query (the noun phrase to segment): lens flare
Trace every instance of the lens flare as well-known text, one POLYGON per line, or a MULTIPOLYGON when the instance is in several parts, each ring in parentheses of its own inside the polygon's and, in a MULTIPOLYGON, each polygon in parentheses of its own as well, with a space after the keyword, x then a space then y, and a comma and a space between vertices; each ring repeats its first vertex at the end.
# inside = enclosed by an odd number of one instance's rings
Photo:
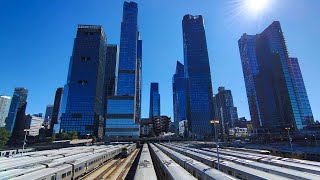
POLYGON ((252 12, 253 13, 263 13, 260 11, 262 11, 269 6, 268 5, 269 0, 245 0, 245 6, 247 10, 252 12))
POLYGON ((264 22, 268 21, 268 22, 273 20, 275 19, 271 19, 273 11, 282 3, 274 0, 228 0, 230 1, 225 1, 224 7, 225 21, 227 26, 230 31, 234 31, 233 30, 235 26, 239 28, 251 26, 261 27, 259 26, 265 23, 264 22))

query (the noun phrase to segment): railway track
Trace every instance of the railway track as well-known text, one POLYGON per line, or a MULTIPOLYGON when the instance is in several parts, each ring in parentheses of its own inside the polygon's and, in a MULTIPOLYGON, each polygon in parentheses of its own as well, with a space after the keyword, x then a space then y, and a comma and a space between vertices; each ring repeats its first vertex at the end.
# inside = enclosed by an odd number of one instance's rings
POLYGON ((98 176, 93 180, 109 179, 113 176, 119 166, 121 166, 125 161, 125 159, 119 159, 115 162, 105 170, 98 176))
POLYGON ((128 172, 134 161, 137 156, 137 155, 139 152, 140 151, 136 149, 134 153, 132 159, 131 157, 128 163, 127 163, 125 167, 121 172, 117 178, 117 180, 121 180, 125 179, 125 177, 128 172))
MULTIPOLYGON (((105 170, 104 170, 98 175, 93 178, 92 176, 91 178, 88 176, 87 176, 82 179, 92 179, 96 180, 107 179, 114 179, 121 180, 125 179, 125 177, 127 173, 135 159, 139 151, 136 149, 126 158, 124 158, 114 159, 106 163, 102 166, 100 166, 102 167, 95 169, 99 171, 99 169, 105 167, 103 166, 107 166, 105 170), (120 174, 119 172, 120 170, 120 174)), ((95 172, 92 172, 91 175, 94 176, 93 173, 95 172)))

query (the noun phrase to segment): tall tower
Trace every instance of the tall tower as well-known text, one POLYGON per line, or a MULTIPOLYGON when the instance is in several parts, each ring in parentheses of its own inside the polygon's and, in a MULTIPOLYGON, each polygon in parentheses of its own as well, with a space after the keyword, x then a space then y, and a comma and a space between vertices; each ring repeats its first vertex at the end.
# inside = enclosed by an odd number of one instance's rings
POLYGON ((159 117, 161 115, 160 110, 160 99, 159 88, 159 84, 157 83, 151 83, 150 90, 150 102, 149 117, 150 119, 154 117, 159 117))
POLYGON ((11 97, 7 96, 0 96, 0 127, 4 127, 5 125, 5 121, 7 116, 7 112, 10 104, 11 97))
POLYGON ((184 58, 184 71, 186 79, 187 86, 187 118, 189 126, 189 130, 198 137, 209 136, 211 135, 211 129, 210 121, 213 117, 212 110, 212 86, 208 53, 207 48, 206 38, 203 19, 201 15, 197 16, 185 15, 182 22, 183 32, 184 58))
POLYGON ((46 124, 50 124, 52 117, 53 109, 53 105, 47 105, 44 118, 44 123, 46 124))
POLYGON ((214 109, 215 119, 219 120, 220 123, 219 123, 222 134, 228 135, 229 133, 229 129, 233 127, 235 123, 238 119, 237 109, 238 108, 234 107, 233 98, 231 91, 232 90, 227 90, 223 87, 219 87, 218 89, 218 93, 213 97, 214 109))
POLYGON ((106 36, 101 26, 91 25, 79 25, 76 38, 75 38, 73 51, 70 62, 67 85, 65 110, 61 117, 61 131, 64 132, 77 131, 82 136, 89 134, 100 138, 103 134, 103 116, 104 88, 104 80, 106 56, 106 36))
POLYGON ((289 58, 288 65, 292 81, 294 87, 298 105, 299 110, 301 114, 302 122, 303 126, 306 126, 314 123, 314 119, 309 100, 304 82, 299 64, 298 58, 289 58))
MULTIPOLYGON (((61 87, 57 88, 55 95, 53 108, 51 121, 50 122, 50 135, 54 134, 53 133, 54 127, 54 125, 58 124, 58 120, 60 112, 61 102, 62 104, 63 89, 64 88, 61 87)), ((58 133, 57 131, 56 133, 58 133)))
POLYGON ((186 120, 186 80, 184 74, 184 65, 178 61, 177 61, 175 74, 174 75, 172 80, 173 96, 173 105, 174 117, 175 133, 178 134, 179 121, 186 120))
POLYGON ((242 36, 238 42, 242 64, 251 116, 253 126, 256 128, 263 128, 268 130, 272 133, 277 133, 285 132, 285 128, 289 127, 297 131, 304 127, 298 105, 297 99, 288 64, 289 60, 287 48, 279 21, 275 21, 262 32, 262 33, 252 36, 245 34, 242 36))
POLYGON ((22 138, 24 135, 24 131, 27 127, 27 123, 24 122, 24 118, 27 105, 27 100, 28 90, 25 88, 15 88, 11 103, 6 121, 6 129, 11 133, 12 133, 11 139, 15 139, 22 138))
POLYGON ((115 94, 115 90, 116 72, 116 66, 118 62, 118 58, 119 50, 117 45, 113 44, 107 44, 106 62, 105 67, 105 82, 104 80, 105 86, 105 98, 107 98, 109 96, 114 96, 115 94))
POLYGON ((123 17, 121 25, 120 50, 115 89, 115 96, 109 96, 107 101, 106 122, 105 134, 106 138, 114 138, 118 137, 135 138, 139 137, 139 124, 141 108, 141 76, 142 54, 142 42, 139 38, 138 25, 138 5, 134 2, 124 2, 123 9, 123 17))

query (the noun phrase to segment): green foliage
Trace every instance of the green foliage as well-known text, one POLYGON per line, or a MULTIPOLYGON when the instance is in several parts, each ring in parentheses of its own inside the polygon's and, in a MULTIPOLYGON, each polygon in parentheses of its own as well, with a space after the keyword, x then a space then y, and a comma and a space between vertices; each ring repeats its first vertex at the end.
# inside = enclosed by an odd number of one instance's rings
POLYGON ((3 126, 1 129, 0 127, 0 148, 1 148, 6 145, 11 135, 3 126))
POLYGON ((92 138, 92 143, 96 142, 97 140, 97 139, 94 135, 92 138))
POLYGON ((76 139, 78 139, 78 132, 76 131, 72 131, 69 133, 70 137, 71 140, 76 139))
POLYGON ((62 139, 65 140, 70 140, 71 138, 69 134, 67 133, 62 133, 61 136, 62 139))
POLYGON ((56 137, 54 136, 50 137, 46 137, 45 141, 46 139, 46 142, 50 142, 55 141, 56 137))

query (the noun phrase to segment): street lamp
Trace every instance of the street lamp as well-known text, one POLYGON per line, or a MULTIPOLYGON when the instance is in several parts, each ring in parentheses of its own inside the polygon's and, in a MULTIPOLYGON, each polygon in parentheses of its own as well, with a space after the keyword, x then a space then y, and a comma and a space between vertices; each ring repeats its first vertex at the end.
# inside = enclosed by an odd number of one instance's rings
POLYGON ((219 155, 219 149, 218 140, 217 131, 216 124, 219 124, 219 120, 211 120, 210 123, 213 124, 214 124, 215 134, 216 148, 217 153, 218 167, 218 171, 220 169, 219 166, 220 166, 219 155))
POLYGON ((289 132, 290 128, 288 127, 284 129, 286 129, 287 130, 289 141, 291 148, 292 153, 293 152, 292 141, 292 139, 289 132))
POLYGON ((29 129, 24 129, 25 133, 23 146, 22 149, 21 157, 23 155, 25 144, 26 146, 26 140, 27 132, 31 130, 29 129))

